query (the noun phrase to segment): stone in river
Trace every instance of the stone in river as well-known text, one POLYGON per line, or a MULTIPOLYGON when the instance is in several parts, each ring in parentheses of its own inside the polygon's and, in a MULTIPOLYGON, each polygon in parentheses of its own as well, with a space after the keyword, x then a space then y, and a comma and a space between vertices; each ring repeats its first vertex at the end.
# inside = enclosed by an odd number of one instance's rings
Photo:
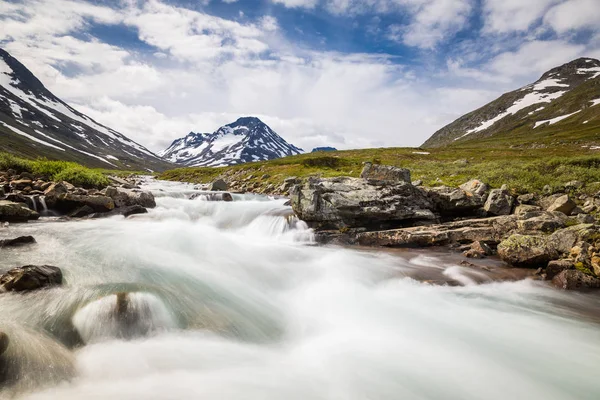
POLYGON ((46 287, 61 285, 63 276, 60 268, 47 265, 38 266, 34 265, 28 265, 21 267, 13 268, 0 277, 0 291, 28 291, 40 289, 46 287))

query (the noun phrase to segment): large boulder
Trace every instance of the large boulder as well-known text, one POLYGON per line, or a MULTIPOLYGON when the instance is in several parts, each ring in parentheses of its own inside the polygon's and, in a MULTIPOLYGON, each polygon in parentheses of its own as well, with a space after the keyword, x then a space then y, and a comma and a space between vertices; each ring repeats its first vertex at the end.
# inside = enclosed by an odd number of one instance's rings
POLYGON ((472 191, 468 191, 462 188, 453 188, 445 186, 438 186, 440 187, 423 188, 434 208, 436 212, 443 216, 455 216, 472 215, 484 205, 486 198, 485 190, 480 196, 480 190, 472 191))
POLYGON ((498 216, 503 215, 510 215, 512 210, 514 199, 506 190, 500 189, 491 190, 483 207, 484 210, 490 215, 494 215, 498 216))
POLYGON ((410 170, 387 165, 374 164, 366 162, 359 178, 379 182, 395 183, 406 182, 410 183, 411 181, 410 170))
POLYGON ((29 291, 62 284, 62 271, 57 267, 46 265, 39 266, 30 265, 14 268, 0 276, 0 291, 29 291))
POLYGON ((549 261, 559 258, 557 252, 548 245, 547 237, 536 235, 529 235, 513 234, 499 244, 497 250, 501 259, 511 265, 517 267, 524 267, 533 268, 546 267, 549 261))
POLYGON ((134 189, 117 188, 113 187, 107 187, 105 190, 105 195, 111 198, 114 202, 116 207, 123 207, 137 205, 147 208, 152 208, 156 207, 155 198, 151 192, 134 189))
POLYGON ((218 179, 209 184, 209 190, 214 191, 224 191, 228 190, 228 186, 226 182, 222 179, 218 179))
POLYGON ((39 214, 35 211, 28 208, 25 204, 21 203, 12 202, 7 200, 0 200, 0 221, 17 222, 25 222, 29 220, 34 220, 39 218, 39 214))
POLYGON ((432 205, 425 193, 407 182, 391 184, 380 181, 369 181, 359 178, 337 177, 335 178, 309 178, 305 183, 294 188, 291 198, 293 209, 300 219, 304 220, 309 226, 322 229, 335 229, 357 227, 369 229, 384 229, 410 225, 419 222, 436 219, 431 210, 432 205))
POLYGON ((459 188, 464 191, 473 195, 473 196, 477 196, 484 199, 484 201, 487 196, 487 192, 489 191, 489 186, 485 183, 477 179, 473 179, 459 186, 459 188))
POLYGON ((564 195, 557 198, 547 209, 547 211, 557 211, 565 214, 566 215, 570 215, 573 210, 577 207, 576 203, 567 195, 564 195))
POLYGON ((71 193, 67 193, 58 196, 52 204, 52 208, 65 213, 69 213, 82 207, 87 206, 94 210, 96 212, 106 212, 115 208, 115 202, 110 197, 102 195, 79 195, 71 193))

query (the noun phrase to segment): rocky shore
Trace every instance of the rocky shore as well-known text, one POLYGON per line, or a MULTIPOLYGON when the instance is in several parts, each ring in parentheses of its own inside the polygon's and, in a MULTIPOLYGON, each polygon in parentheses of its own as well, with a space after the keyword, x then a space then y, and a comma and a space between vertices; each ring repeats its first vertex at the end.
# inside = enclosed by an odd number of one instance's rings
POLYGON ((577 195, 577 190, 584 185, 580 182, 568 182, 563 192, 539 194, 530 193, 517 196, 507 187, 492 189, 484 182, 472 180, 456 188, 442 186, 429 188, 421 187, 418 182, 411 182, 410 171, 394 167, 367 163, 360 177, 312 178, 298 183, 290 189, 291 204, 296 214, 316 231, 317 240, 321 243, 351 244, 380 247, 414 247, 443 246, 463 252, 466 257, 479 258, 496 255, 511 266, 535 269, 538 278, 548 280, 561 289, 600 289, 600 227, 594 214, 600 204, 600 193, 595 196, 577 195))
POLYGON ((49 180, 43 176, 35 176, 28 172, 19 172, 12 170, 0 171, 0 221, 7 222, 24 222, 37 219, 42 215, 60 216, 64 218, 97 218, 118 215, 128 216, 133 214, 146 213, 148 208, 152 208, 156 206, 153 194, 140 189, 134 177, 127 179, 116 177, 108 177, 113 185, 102 188, 91 188, 77 187, 65 181, 55 182, 49 180))

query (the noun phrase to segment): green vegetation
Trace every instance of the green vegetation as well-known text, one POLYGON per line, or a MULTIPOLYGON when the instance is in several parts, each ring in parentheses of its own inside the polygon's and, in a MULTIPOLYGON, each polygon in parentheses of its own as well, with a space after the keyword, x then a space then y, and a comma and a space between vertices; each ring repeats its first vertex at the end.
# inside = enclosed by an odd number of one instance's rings
POLYGON ((600 190, 600 152, 577 146, 560 146, 536 148, 478 147, 452 147, 427 149, 428 154, 419 154, 423 149, 407 148, 388 148, 353 150, 331 152, 326 155, 314 153, 282 158, 264 162, 248 163, 230 167, 219 167, 181 168, 167 171, 159 175, 160 179, 185 181, 195 183, 207 183, 222 175, 229 176, 236 174, 235 180, 242 181, 258 182, 262 188, 270 184, 279 186, 286 177, 294 176, 300 177, 315 176, 329 177, 336 176, 359 176, 364 162, 382 163, 410 169, 413 181, 422 180, 425 186, 437 186, 442 185, 457 186, 471 179, 479 179, 497 188, 506 183, 515 193, 540 192, 547 184, 556 190, 570 181, 577 180, 586 183, 582 191, 594 193, 600 190))
MULTIPOLYGON (((73 162, 63 161, 55 161, 43 159, 29 160, 17 157, 7 153, 0 153, 0 170, 4 171, 12 169, 18 173, 25 172, 29 172, 37 176, 44 177, 49 180, 60 181, 66 181, 74 185, 89 188, 98 188, 107 186, 111 183, 106 176, 106 171, 97 169, 90 169, 73 162)), ((116 171, 110 171, 112 175, 116 171)))

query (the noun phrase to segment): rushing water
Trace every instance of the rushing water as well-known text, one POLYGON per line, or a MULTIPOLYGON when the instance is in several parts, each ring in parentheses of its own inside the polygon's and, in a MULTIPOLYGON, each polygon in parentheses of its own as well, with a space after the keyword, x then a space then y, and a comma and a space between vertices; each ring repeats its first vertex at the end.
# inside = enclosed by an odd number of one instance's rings
POLYGON ((522 272, 501 270, 492 260, 482 269, 459 266, 459 257, 431 251, 393 252, 314 246, 312 232, 284 206, 285 200, 236 195, 233 202, 206 201, 207 197, 187 200, 195 192, 190 185, 150 181, 147 186, 156 194, 158 207, 146 215, 101 220, 31 223, 0 229, 0 237, 33 234, 39 243, 32 247, 1 251, 0 270, 27 264, 50 264, 63 268, 65 286, 28 294, 0 294, 0 329, 11 337, 4 368, 6 382, 0 395, 31 399, 329 399, 600 399, 600 325, 596 315, 600 302, 597 295, 559 292, 531 279, 494 283, 496 276, 521 278, 522 272), (445 280, 453 284, 431 284, 445 280))

